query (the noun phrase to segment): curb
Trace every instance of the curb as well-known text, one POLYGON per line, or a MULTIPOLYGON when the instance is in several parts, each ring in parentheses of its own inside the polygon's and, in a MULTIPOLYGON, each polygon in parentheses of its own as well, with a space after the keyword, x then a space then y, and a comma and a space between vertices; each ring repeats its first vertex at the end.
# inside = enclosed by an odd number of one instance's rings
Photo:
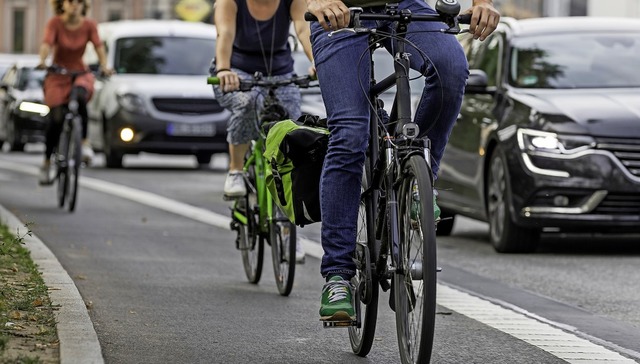
MULTIPOLYGON (((74 282, 51 251, 36 235, 24 235, 25 248, 29 250, 32 259, 38 267, 48 291, 49 296, 53 305, 59 306, 58 310, 54 312, 58 337, 60 344, 60 364, 84 363, 103 364, 104 360, 98 339, 84 302, 74 282)), ((11 232, 24 232, 27 228, 17 217, 0 205, 0 222, 6 224, 11 232)))

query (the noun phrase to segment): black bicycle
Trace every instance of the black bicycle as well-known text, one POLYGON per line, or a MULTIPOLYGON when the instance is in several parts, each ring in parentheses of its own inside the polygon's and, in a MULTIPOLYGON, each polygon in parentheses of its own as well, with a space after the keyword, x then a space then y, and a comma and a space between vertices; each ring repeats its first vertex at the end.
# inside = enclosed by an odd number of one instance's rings
MULTIPOLYGON (((262 129, 265 123, 288 119, 289 115, 276 96, 275 90, 279 87, 293 84, 301 88, 315 86, 309 76, 296 76, 285 79, 277 79, 262 77, 261 73, 256 73, 253 78, 240 81, 240 91, 249 91, 258 86, 266 88, 267 92, 263 96, 262 108, 256 124, 260 137, 253 142, 245 158, 244 171, 247 194, 240 198, 233 198, 231 229, 237 231, 236 247, 241 251, 246 275, 251 283, 258 283, 261 277, 264 243, 265 239, 270 245, 275 278, 279 293, 284 296, 288 296, 293 288, 296 262, 296 227, 275 203, 266 186, 265 175, 266 168, 272 168, 263 156, 266 138, 262 129)), ((208 84, 218 84, 220 80, 216 77, 208 77, 208 84)))
MULTIPOLYGON (((351 282, 355 292, 353 296, 356 313, 356 321, 322 321, 325 327, 348 326, 352 349, 358 356, 367 356, 373 344, 377 318, 379 287, 386 291, 391 289, 390 308, 395 311, 397 336, 402 363, 426 363, 430 361, 434 335, 436 300, 436 223, 434 219, 433 192, 433 175, 430 164, 430 140, 419 136, 419 126, 412 122, 409 70, 409 55, 405 50, 405 40, 408 24, 414 21, 435 21, 445 23, 448 27, 443 33, 460 34, 459 23, 469 23, 470 16, 458 17, 460 6, 456 0, 439 0, 436 5, 437 15, 412 14, 407 10, 399 10, 397 4, 387 4, 384 13, 364 13, 362 8, 351 8, 351 25, 341 30, 369 34, 369 58, 373 64, 373 53, 385 39, 392 37, 395 43, 394 64, 395 72, 380 81, 376 81, 372 65, 369 98, 371 107, 370 136, 362 182, 355 257, 357 271, 351 282), (395 32, 390 34, 362 27, 361 20, 394 21, 395 32), (389 116, 384 110, 379 95, 395 86, 397 91, 389 116)), ((318 20, 307 12, 306 20, 318 20)))
MULTIPOLYGON (((67 207, 71 213, 75 210, 77 199, 79 174, 82 163, 81 153, 82 133, 82 121, 79 112, 79 87, 72 86, 68 102, 65 108, 65 113, 59 142, 55 150, 54 158, 55 162, 55 179, 57 183, 57 194, 58 204, 60 208, 67 207)), ((76 78, 91 71, 87 70, 77 71, 72 71, 60 66, 54 65, 46 69, 50 73, 64 75, 69 77, 71 85, 74 85, 76 78)))

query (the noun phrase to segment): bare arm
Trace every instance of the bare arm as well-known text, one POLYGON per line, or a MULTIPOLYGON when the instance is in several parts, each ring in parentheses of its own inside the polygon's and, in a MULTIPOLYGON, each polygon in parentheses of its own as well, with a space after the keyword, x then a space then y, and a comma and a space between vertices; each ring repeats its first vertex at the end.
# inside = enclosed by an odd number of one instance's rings
POLYGON ((473 6, 464 13, 471 13, 472 15, 469 29, 471 34, 473 34, 474 39, 484 40, 496 29, 500 19, 500 14, 494 6, 492 0, 473 0, 473 6))
POLYGON ((104 46, 100 45, 99 47, 96 47, 96 51, 98 58, 101 71, 104 75, 109 76, 113 74, 114 72, 113 70, 107 67, 107 58, 104 46))
POLYGON ((235 0, 217 0, 215 4, 214 22, 216 26, 217 35, 216 48, 216 68, 218 71, 217 76, 220 80, 220 88, 224 91, 232 91, 239 88, 239 78, 235 72, 230 71, 231 65, 231 58, 236 32, 236 24, 237 6, 235 0))
POLYGON ((39 50, 39 56, 40 60, 38 65, 36 68, 40 69, 44 69, 46 68, 46 64, 45 63, 46 59, 49 55, 51 50, 51 46, 50 45, 46 43, 42 43, 39 50))
MULTIPOLYGON (((310 37, 310 23, 304 20, 304 14, 307 9, 304 0, 293 0, 290 11, 290 15, 294 23, 294 27, 298 38, 302 46, 305 53, 312 64, 314 62, 310 37)), ((309 71, 310 75, 315 75, 315 67, 312 67, 309 71)))

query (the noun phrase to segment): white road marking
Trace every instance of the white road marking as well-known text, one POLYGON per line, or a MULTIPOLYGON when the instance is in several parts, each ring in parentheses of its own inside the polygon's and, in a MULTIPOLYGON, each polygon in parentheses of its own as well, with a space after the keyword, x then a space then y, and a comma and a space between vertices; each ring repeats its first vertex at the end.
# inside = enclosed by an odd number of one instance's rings
MULTIPOLYGON (((570 333, 574 329, 547 320, 510 305, 508 309, 483 299, 446 285, 438 284, 437 291, 437 300, 438 304, 526 342, 570 363, 580 364, 611 363, 638 363, 633 360, 625 357, 614 351, 570 333)), ((207 210, 180 202, 152 193, 93 178, 82 176, 79 183, 85 187, 136 202, 224 229, 230 229, 230 218, 207 210)), ((0 167, 10 170, 37 176, 38 169, 34 167, 0 160, 0 167)), ((302 241, 307 254, 316 258, 322 258, 323 251, 320 244, 304 237, 302 241)))

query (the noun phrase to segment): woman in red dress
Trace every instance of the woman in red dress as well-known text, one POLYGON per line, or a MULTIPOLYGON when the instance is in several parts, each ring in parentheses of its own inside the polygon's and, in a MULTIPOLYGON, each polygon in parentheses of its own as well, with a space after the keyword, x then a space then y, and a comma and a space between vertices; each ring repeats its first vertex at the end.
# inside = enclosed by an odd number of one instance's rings
MULTIPOLYGON (((103 74, 109 75, 114 72, 107 68, 105 51, 98 35, 96 22, 85 18, 90 6, 90 0, 50 0, 53 11, 56 15, 49 20, 45 30, 43 42, 40 48, 40 63, 38 68, 42 69, 46 68, 45 61, 49 54, 53 54, 52 63, 72 71, 88 70, 82 59, 87 43, 91 42, 95 47, 103 74)), ((59 140, 64 114, 63 109, 68 100, 72 86, 68 75, 48 74, 44 82, 45 102, 50 109, 50 120, 46 136, 46 148, 44 161, 41 168, 39 180, 40 184, 50 184, 50 158, 59 140)), ((79 111, 82 117, 82 135, 83 141, 82 150, 83 160, 88 163, 93 156, 93 152, 87 140, 87 112, 86 105, 93 92, 94 75, 90 72, 77 77, 74 86, 79 87, 80 102, 79 111)))

